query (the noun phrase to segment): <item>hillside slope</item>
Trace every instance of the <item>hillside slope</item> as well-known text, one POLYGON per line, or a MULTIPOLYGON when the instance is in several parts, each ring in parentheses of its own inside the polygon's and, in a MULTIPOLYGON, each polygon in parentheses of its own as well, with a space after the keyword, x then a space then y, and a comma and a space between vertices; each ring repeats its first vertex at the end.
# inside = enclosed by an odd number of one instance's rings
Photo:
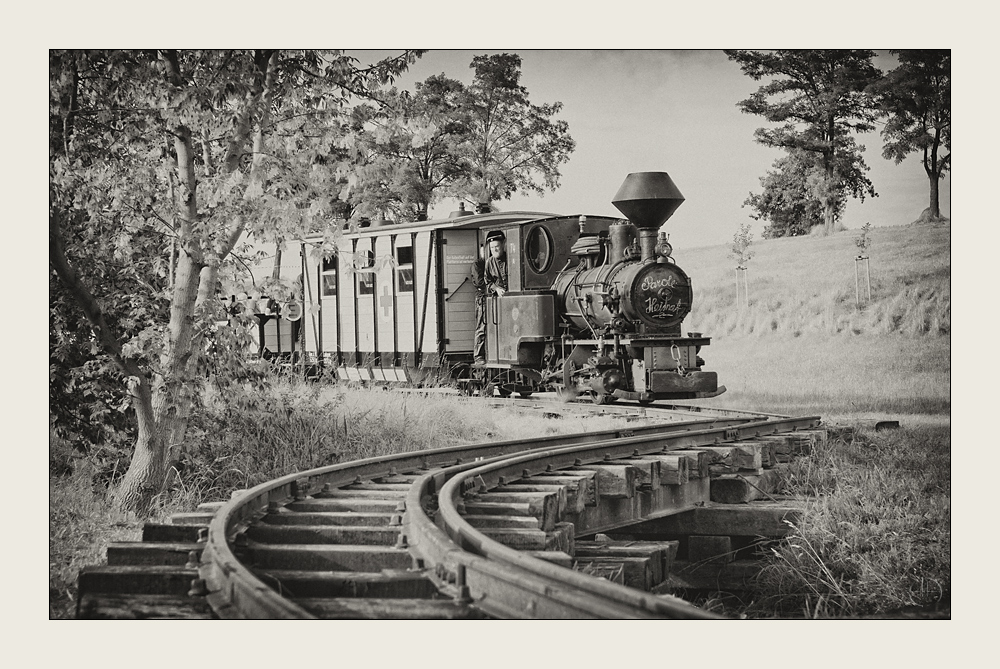
MULTIPOLYGON (((948 336, 951 329, 951 228, 947 223, 873 228, 869 250, 872 302, 860 307, 856 304, 856 263, 858 230, 848 230, 826 237, 803 237, 753 241, 751 249, 754 254, 748 265, 750 306, 737 308, 734 260, 728 256, 728 246, 676 250, 673 257, 692 278, 694 290, 694 307, 684 326, 686 330, 703 332, 713 337, 774 334, 796 336, 806 333, 872 335, 948 336)), ((864 277, 862 272, 862 294, 864 298, 864 277)))

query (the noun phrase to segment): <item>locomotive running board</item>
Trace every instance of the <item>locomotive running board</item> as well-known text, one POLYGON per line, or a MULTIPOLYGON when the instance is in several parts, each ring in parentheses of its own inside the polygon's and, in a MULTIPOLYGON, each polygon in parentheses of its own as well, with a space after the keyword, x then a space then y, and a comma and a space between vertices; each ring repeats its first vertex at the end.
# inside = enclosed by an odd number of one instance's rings
MULTIPOLYGON (((617 398, 629 401, 653 401, 657 399, 657 393, 639 392, 634 392, 617 389, 611 394, 617 398)), ((726 386, 722 385, 717 388, 717 390, 708 392, 704 391, 696 392, 691 399, 704 399, 719 396, 727 391, 726 386)))

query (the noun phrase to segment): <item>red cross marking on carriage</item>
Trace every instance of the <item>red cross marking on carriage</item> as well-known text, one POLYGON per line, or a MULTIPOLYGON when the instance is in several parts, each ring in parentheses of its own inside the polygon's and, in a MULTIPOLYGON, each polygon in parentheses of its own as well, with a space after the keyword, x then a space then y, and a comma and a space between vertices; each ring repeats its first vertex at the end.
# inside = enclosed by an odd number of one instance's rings
POLYGON ((385 318, 389 318, 393 303, 393 294, 392 296, 388 285, 383 285, 382 294, 379 299, 379 304, 383 311, 385 318))

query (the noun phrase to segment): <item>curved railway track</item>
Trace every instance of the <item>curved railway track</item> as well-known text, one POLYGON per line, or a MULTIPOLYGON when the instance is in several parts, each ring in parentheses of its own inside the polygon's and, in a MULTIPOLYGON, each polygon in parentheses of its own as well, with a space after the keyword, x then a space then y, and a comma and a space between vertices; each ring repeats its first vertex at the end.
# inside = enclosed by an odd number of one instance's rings
POLYGON ((664 592, 686 580, 670 577, 684 561, 676 558, 682 544, 689 568, 704 551, 705 537, 683 541, 642 538, 655 532, 651 525, 710 511, 720 502, 753 500, 781 461, 806 451, 822 434, 819 417, 792 418, 733 411, 673 407, 699 417, 601 432, 549 436, 528 442, 499 442, 404 453, 339 464, 286 476, 237 493, 228 502, 203 505, 196 513, 175 515, 167 525, 146 524, 141 542, 111 544, 106 565, 81 571, 77 616, 83 618, 540 618, 711 618, 716 617, 664 592))

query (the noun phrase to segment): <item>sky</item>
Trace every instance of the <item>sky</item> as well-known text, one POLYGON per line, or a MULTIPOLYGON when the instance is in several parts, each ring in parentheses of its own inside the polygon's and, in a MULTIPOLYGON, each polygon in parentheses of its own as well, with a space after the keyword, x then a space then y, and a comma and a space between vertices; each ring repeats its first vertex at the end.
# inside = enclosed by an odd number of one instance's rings
MULTIPOLYGON (((749 222, 757 240, 765 224, 750 218, 751 209, 741 206, 751 192, 761 192, 760 179, 783 152, 757 144, 752 137, 756 128, 768 125, 763 117, 741 113, 736 105, 763 85, 749 78, 720 50, 506 50, 522 56, 521 80, 534 104, 562 102, 564 106, 556 118, 566 121, 577 147, 560 169, 560 188, 541 196, 529 193, 493 203, 502 210, 528 210, 554 213, 622 216, 610 201, 630 172, 667 171, 686 200, 665 226, 676 249, 729 243, 742 224, 749 222)), ((882 141, 877 131, 855 138, 867 147, 864 157, 871 170, 868 175, 880 197, 849 201, 842 223, 848 228, 909 224, 928 206, 929 184, 917 153, 898 165, 881 157, 882 141)), ((472 81, 471 61, 474 55, 500 53, 494 50, 431 50, 415 63, 395 84, 412 91, 414 83, 440 73, 468 84, 472 81)), ((942 214, 950 217, 950 177, 942 182, 940 191, 942 214)), ((446 199, 432 209, 432 216, 445 216, 458 206, 457 200, 446 199)), ((365 64, 393 51, 348 51, 365 64)), ((894 59, 881 53, 875 64, 885 71, 894 67, 894 59)))

